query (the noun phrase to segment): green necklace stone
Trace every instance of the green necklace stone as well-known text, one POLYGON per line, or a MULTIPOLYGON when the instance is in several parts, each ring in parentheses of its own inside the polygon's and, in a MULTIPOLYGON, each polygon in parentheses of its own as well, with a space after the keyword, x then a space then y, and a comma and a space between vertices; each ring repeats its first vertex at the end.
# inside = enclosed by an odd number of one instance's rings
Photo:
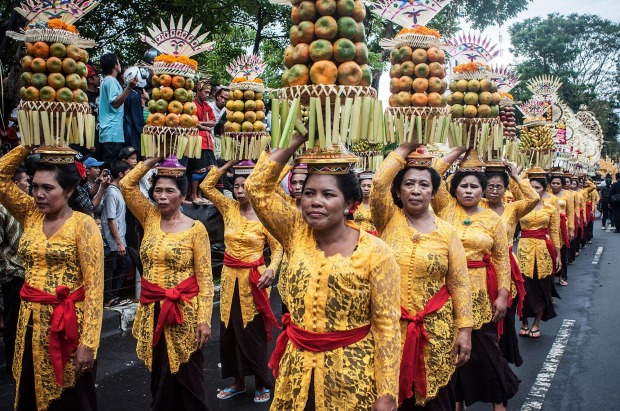
POLYGON ((469 218, 465 218, 467 219, 463 220, 463 224, 467 226, 469 226, 471 224, 471 220, 469 218))

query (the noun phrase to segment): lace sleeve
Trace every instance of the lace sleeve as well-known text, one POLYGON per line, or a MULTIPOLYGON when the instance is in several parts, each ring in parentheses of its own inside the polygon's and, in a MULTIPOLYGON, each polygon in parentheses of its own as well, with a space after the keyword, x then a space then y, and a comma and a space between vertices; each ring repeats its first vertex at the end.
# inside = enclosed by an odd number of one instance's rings
POLYGON ((402 170, 405 164, 405 160, 396 153, 391 152, 385 159, 376 171, 372 184, 372 189, 370 197, 370 206, 373 223, 381 234, 392 217, 395 207, 391 193, 391 188, 393 180, 400 170, 402 170))
POLYGON ((529 181, 530 180, 522 176, 521 177, 521 181, 519 184, 511 178, 510 177, 509 184, 509 189, 512 193, 514 197, 515 201, 523 200, 524 198, 524 194, 522 190, 522 189, 526 184, 531 186, 529 181))
POLYGON ((449 271, 446 279, 446 283, 452 299, 457 329, 472 327, 474 323, 472 310, 471 285, 468 273, 466 256, 464 248, 455 230, 451 230, 450 236, 449 257, 449 271))
POLYGON ((508 242, 506 234, 506 229, 501 219, 498 219, 496 224, 492 229, 493 246, 491 254, 492 254, 492 261, 496 269, 498 278, 498 289, 504 288, 507 290, 511 290, 511 274, 510 263, 508 253, 508 242))
POLYGON ((271 252, 270 264, 266 269, 272 269, 275 274, 282 260, 283 254, 283 248, 281 244, 269 233, 267 229, 263 229, 267 239, 271 252))
POLYGON ((540 198, 538 194, 531 185, 528 180, 521 180, 518 186, 520 191, 522 195, 522 199, 517 201, 516 210, 516 219, 519 220, 532 211, 536 206, 540 198))
POLYGON ((253 208, 260 220, 266 228, 285 249, 289 249, 289 242, 292 237, 299 213, 297 209, 293 208, 283 199, 279 195, 274 195, 275 191, 275 187, 278 183, 277 179, 283 166, 277 162, 268 160, 262 163, 258 164, 253 172, 246 181, 245 186, 248 196, 253 208))
POLYGON ((139 187, 139 182, 145 174, 149 172, 150 168, 144 166, 142 162, 141 162, 121 180, 119 185, 123 196, 126 202, 127 206, 140 222, 142 226, 145 226, 150 214, 158 209, 144 196, 139 187))
POLYGON ((95 351, 96 351, 99 345, 103 311, 103 287, 104 265, 104 256, 103 243, 99 228, 92 218, 85 216, 82 223, 78 225, 78 231, 76 235, 78 257, 84 281, 85 295, 85 299, 83 305, 83 321, 81 339, 80 344, 95 351))
POLYGON ((559 212, 557 207, 553 207, 553 212, 550 217, 549 228, 549 234, 552 241, 558 253, 560 251, 562 243, 560 239, 560 219, 559 212))
POLYGON ((375 263, 371 265, 370 282, 371 304, 371 329, 375 342, 375 375, 378 397, 388 395, 397 400, 398 396, 398 381, 400 357, 400 328, 399 324, 400 314, 400 289, 398 285, 400 281, 400 269, 389 249, 385 245, 383 250, 378 251, 368 258, 375 263))
POLYGON ((18 188, 12 181, 14 173, 31 151, 29 147, 17 146, 6 155, 0 158, 0 202, 19 222, 23 226, 28 215, 36 209, 35 202, 33 198, 18 188))
POLYGON ((215 186, 223 174, 217 167, 212 167, 206 177, 201 184, 200 188, 205 195, 219 210, 223 217, 226 215, 229 208, 235 206, 236 200, 230 198, 221 193, 215 186))
POLYGON ((212 309, 213 305, 214 289, 211 266, 210 245, 208 234, 201 221, 194 224, 200 224, 198 231, 194 236, 193 241, 193 252, 194 272, 199 285, 197 323, 211 325, 212 309))
POLYGON ((575 229, 574 214, 575 216, 575 200, 573 196, 571 195, 565 190, 565 194, 564 197, 567 204, 566 209, 567 223, 567 227, 570 231, 575 229))

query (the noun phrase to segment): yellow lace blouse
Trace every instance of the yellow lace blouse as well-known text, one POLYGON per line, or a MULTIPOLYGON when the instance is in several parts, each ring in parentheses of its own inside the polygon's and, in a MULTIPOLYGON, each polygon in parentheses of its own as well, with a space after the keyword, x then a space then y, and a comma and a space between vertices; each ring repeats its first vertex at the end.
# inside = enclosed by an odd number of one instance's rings
MULTIPOLYGON (((535 266, 537 268, 538 278, 541 279, 553 274, 553 262, 546 245, 545 241, 541 239, 521 238, 518 245, 518 251, 517 255, 519 264, 523 275, 533 279, 535 266)), ((543 199, 544 206, 538 210, 534 210, 520 220, 522 230, 548 229, 550 239, 552 240, 557 253, 559 253, 561 247, 560 232, 560 221, 559 212, 557 208, 553 203, 551 199, 543 199)))
MULTIPOLYGON (((467 261, 480 261, 487 253, 491 253, 491 260, 497 272, 498 282, 498 289, 505 288, 508 292, 511 288, 511 280, 506 229, 502 220, 496 213, 488 209, 483 209, 469 217, 465 211, 460 205, 457 200, 450 195, 443 181, 432 202, 433 208, 440 218, 452 224, 456 230, 465 249, 467 261), (464 223, 469 220, 469 224, 464 223)), ((469 269, 468 270, 472 288, 472 298, 474 322, 474 329, 478 329, 492 320, 492 309, 487 290, 486 281, 486 267, 469 269)), ((439 160, 438 172, 444 167, 439 160)))
POLYGON ((317 410, 370 410, 378 396, 388 395, 397 400, 400 353, 399 305, 400 294, 398 265, 387 245, 379 239, 361 230, 356 250, 348 257, 337 255, 327 257, 317 246, 312 230, 304 221, 301 213, 287 205, 279 196, 274 195, 276 180, 282 166, 271 160, 258 165, 245 185, 255 210, 269 231, 282 243, 289 258, 289 269, 281 274, 291 276, 285 281, 287 289, 282 297, 290 310, 292 322, 304 329, 320 333, 353 329, 371 324, 371 331, 364 339, 340 349, 317 353, 297 349, 289 343, 282 358, 271 409, 302 411, 306 403, 311 379, 313 375, 317 410))
POLYGON ((574 208, 574 199, 572 196, 570 191, 563 189, 556 197, 558 201, 559 209, 559 213, 567 215, 567 228, 569 231, 574 228, 574 219, 573 217, 575 213, 574 208))
MULTIPOLYGON (((140 249, 140 255, 144 268, 142 275, 144 279, 165 289, 173 288, 195 273, 199 288, 199 294, 190 300, 191 304, 180 301, 183 317, 182 325, 165 325, 164 331, 171 373, 178 372, 180 365, 188 362, 191 355, 198 347, 195 338, 197 324, 211 324, 211 320, 214 290, 212 276, 210 254, 210 245, 207 231, 202 223, 198 221, 189 229, 176 233, 167 233, 161 230, 161 215, 157 207, 146 198, 139 189, 139 181, 150 169, 139 163, 120 183, 121 190, 128 207, 144 228, 144 236, 140 249)), ((137 341, 137 354, 150 371, 152 367, 152 347, 154 327, 154 303, 146 305, 139 305, 137 309, 132 332, 137 341)))
MULTIPOLYGON (((103 243, 99 228, 91 217, 74 211, 64 224, 48 240, 43 232, 44 214, 39 211, 32 197, 22 192, 11 180, 14 172, 31 151, 21 145, 0 159, 0 203, 22 224, 23 232, 18 250, 25 267, 25 281, 35 288, 56 295, 56 286, 63 285, 74 291, 83 285, 85 290, 85 301, 75 303, 80 341, 80 345, 92 349, 96 354, 99 344, 103 307, 103 243)), ((64 389, 75 386, 73 357, 65 366, 63 387, 56 384, 48 347, 51 316, 54 306, 22 301, 18 320, 13 369, 13 374, 17 382, 16 392, 19 392, 26 329, 31 316, 33 325, 32 342, 32 352, 34 363, 34 377, 37 407, 40 411, 46 409, 53 400, 60 397, 64 389)))
MULTIPOLYGON (((382 239, 391 247, 400 268, 401 304, 413 315, 422 310, 433 295, 446 283, 451 297, 441 309, 425 317, 425 328, 430 339, 424 353, 427 379, 427 397, 421 397, 415 392, 418 406, 435 397, 439 389, 447 385, 455 370, 453 357, 451 352, 455 342, 457 329, 473 326, 470 279, 467 273, 467 262, 464 249, 454 228, 448 223, 435 217, 436 230, 426 234, 418 232, 408 225, 404 211, 395 205, 390 192, 390 188, 396 175, 405 165, 405 161, 395 153, 390 153, 378 169, 373 180, 373 188, 370 199, 373 218, 382 239)), ((401 321, 401 345, 405 342, 407 322, 401 321)))
MULTIPOLYGON (((268 268, 276 272, 282 258, 282 247, 259 221, 251 221, 242 216, 239 203, 235 200, 227 197, 218 191, 215 186, 223 173, 214 166, 200 186, 205 195, 219 209, 224 221, 224 236, 226 253, 235 258, 245 262, 253 262, 259 260, 263 253, 265 242, 269 244, 271 252, 271 262, 269 267, 263 265, 258 268, 261 274, 268 268)), ((220 303, 221 319, 225 326, 228 326, 235 285, 237 281, 244 328, 258 313, 252 297, 249 279, 250 268, 235 268, 224 266, 221 275, 220 303)))
POLYGON ((354 221, 361 229, 367 232, 374 232, 376 229, 373 223, 373 219, 371 213, 371 209, 367 208, 363 203, 360 203, 353 215, 354 221))

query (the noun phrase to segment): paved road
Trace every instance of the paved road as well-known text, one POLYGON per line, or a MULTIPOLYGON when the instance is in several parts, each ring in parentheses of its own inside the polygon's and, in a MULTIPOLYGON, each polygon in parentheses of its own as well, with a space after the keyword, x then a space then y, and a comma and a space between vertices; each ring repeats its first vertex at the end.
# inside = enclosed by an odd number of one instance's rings
MULTIPOLYGON (((562 299, 556 301, 557 318, 541 325, 541 339, 520 339, 524 364, 515 370, 522 381, 519 392, 509 404, 508 410, 592 410, 615 409, 620 401, 620 325, 618 319, 619 308, 616 302, 620 293, 620 234, 604 232, 597 226, 594 243, 586 248, 573 266, 569 267, 569 286, 559 288, 562 299), (599 246, 605 248, 598 264, 592 263, 599 246), (561 329, 564 339, 556 337, 561 329)), ((129 333, 107 337, 102 341, 99 356, 98 384, 99 410, 104 411, 147 410, 150 404, 149 375, 145 368, 135 357, 135 342, 129 333)), ((219 326, 214 328, 213 338, 206 348, 205 372, 208 404, 212 410, 268 410, 268 404, 253 404, 251 393, 225 401, 216 400, 217 390, 230 384, 232 380, 222 381, 218 366, 219 326)), ((15 386, 9 385, 6 370, 0 370, 0 410, 10 410, 15 386)), ((275 313, 279 315, 279 302, 275 292, 272 300, 275 313)), ((487 405, 475 405, 467 409, 474 411, 492 409, 487 405)), ((253 380, 247 379, 248 390, 253 390, 253 380)), ((219 318, 219 310, 215 309, 214 318, 219 318)))

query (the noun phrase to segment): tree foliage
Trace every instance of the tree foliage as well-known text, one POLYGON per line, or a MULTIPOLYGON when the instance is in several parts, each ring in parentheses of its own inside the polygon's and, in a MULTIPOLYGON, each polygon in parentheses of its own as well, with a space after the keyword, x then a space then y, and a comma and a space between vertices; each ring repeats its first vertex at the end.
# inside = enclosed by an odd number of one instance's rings
POLYGON ((548 74, 559 77, 563 82, 559 92, 561 98, 575 111, 584 104, 595 113, 601 125, 607 143, 605 149, 610 155, 620 152, 618 140, 620 121, 617 111, 620 106, 620 25, 593 15, 568 15, 550 14, 545 18, 537 17, 513 24, 509 29, 512 44, 511 51, 518 61, 515 67, 523 82, 514 90, 515 97, 522 100, 526 99, 530 96, 525 86, 526 81, 537 76, 548 74))

